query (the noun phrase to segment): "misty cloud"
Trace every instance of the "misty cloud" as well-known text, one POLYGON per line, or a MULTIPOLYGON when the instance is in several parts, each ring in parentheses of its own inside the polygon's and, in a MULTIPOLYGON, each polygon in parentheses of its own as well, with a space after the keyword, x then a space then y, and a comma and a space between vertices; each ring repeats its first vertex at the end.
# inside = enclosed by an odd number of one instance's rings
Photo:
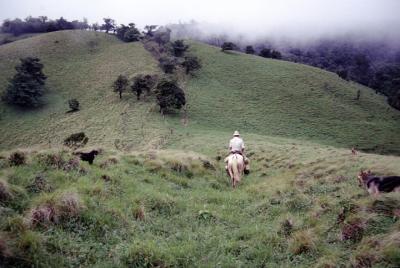
POLYGON ((148 1, 116 0, 111 2, 103 0, 74 0, 64 1, 42 0, 31 1, 27 0, 19 0, 7 1, 1 0, 0 5, 0 21, 9 18, 45 15, 51 18, 56 18, 63 16, 69 19, 79 19, 86 17, 91 22, 101 22, 103 17, 112 17, 119 23, 135 22, 141 28, 148 24, 164 25, 170 23, 187 22, 194 20, 198 22, 199 31, 213 34, 228 33, 248 39, 255 39, 268 36, 283 37, 294 39, 311 39, 326 36, 344 35, 349 33, 378 38, 387 38, 400 40, 400 17, 397 13, 400 9, 400 1, 396 0, 332 0, 328 1, 312 0, 269 0, 227 1, 205 0, 201 1, 191 0, 171 0, 167 1, 159 0, 148 1))

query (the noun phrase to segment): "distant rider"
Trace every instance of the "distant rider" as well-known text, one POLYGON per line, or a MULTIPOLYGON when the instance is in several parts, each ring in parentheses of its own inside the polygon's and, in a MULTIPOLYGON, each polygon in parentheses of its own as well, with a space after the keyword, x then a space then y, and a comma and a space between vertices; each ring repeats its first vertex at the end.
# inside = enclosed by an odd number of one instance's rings
MULTIPOLYGON (((240 133, 237 131, 235 131, 232 138, 229 143, 229 149, 230 155, 236 153, 242 155, 244 159, 245 167, 244 172, 245 174, 249 174, 250 170, 249 169, 249 162, 248 158, 244 155, 245 145, 243 140, 240 136, 240 133)), ((227 164, 228 159, 227 157, 225 160, 225 161, 227 164)), ((226 165, 225 168, 227 171, 228 166, 226 165)))

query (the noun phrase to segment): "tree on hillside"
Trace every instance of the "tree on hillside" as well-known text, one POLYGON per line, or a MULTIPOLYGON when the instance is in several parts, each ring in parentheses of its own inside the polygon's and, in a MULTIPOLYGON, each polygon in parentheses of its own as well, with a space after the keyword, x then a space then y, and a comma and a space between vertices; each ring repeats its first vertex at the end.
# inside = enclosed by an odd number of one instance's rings
POLYGON ((182 64, 182 65, 185 69, 186 74, 193 74, 194 72, 195 71, 201 68, 201 65, 197 57, 193 56, 187 56, 182 64))
POLYGON ((237 47, 236 46, 234 43, 230 42, 224 42, 221 47, 221 49, 222 51, 233 50, 237 47))
POLYGON ((141 37, 140 31, 137 29, 134 23, 129 23, 129 26, 127 26, 123 24, 116 28, 116 34, 118 38, 126 42, 130 42, 139 41, 141 37))
POLYGON ((250 46, 246 46, 245 52, 247 53, 245 54, 254 54, 255 52, 254 48, 252 47, 254 46, 248 45, 250 46))
POLYGON ((271 54, 271 58, 276 59, 281 59, 282 57, 281 53, 280 52, 276 50, 272 50, 271 54))
POLYGON ((267 58, 271 58, 271 49, 267 48, 264 48, 260 51, 259 56, 267 58))
POLYGON ((101 30, 105 30, 107 34, 110 31, 115 29, 115 20, 114 20, 110 18, 105 18, 103 19, 104 23, 104 24, 101 25, 101 30))
POLYGON ((146 38, 149 37, 153 37, 154 35, 154 30, 159 26, 155 25, 147 25, 144 27, 145 31, 143 31, 143 33, 146 38))
POLYGON ((92 28, 94 31, 98 31, 100 28, 99 24, 98 23, 94 23, 92 24, 92 28))
POLYGON ((183 56, 184 52, 190 47, 187 45, 185 45, 183 40, 177 40, 172 43, 172 47, 174 56, 179 57, 183 56))
POLYGON ((176 68, 177 62, 176 63, 176 58, 164 55, 159 59, 160 67, 164 72, 168 74, 172 74, 176 68))
POLYGON ((74 98, 75 99, 70 99, 68 102, 70 109, 67 113, 69 113, 79 111, 80 107, 79 108, 80 104, 78 100, 74 98))
POLYGON ((156 82, 156 76, 149 75, 145 75, 139 74, 141 75, 137 75, 133 80, 133 84, 131 86, 132 91, 136 94, 137 98, 137 100, 140 100, 140 97, 144 91, 147 95, 149 95, 151 90, 154 86, 156 82))
POLYGON ((17 105, 23 107, 38 107, 41 103, 40 99, 44 93, 45 80, 48 78, 42 73, 43 66, 40 62, 39 58, 28 57, 26 58, 20 58, 21 63, 15 67, 17 72, 11 80, 9 85, 2 99, 9 104, 17 105))
POLYGON ((183 89, 179 88, 176 82, 168 80, 163 80, 158 83, 155 92, 157 100, 157 104, 159 105, 160 109, 160 113, 163 114, 172 108, 177 109, 181 109, 186 103, 185 95, 183 89))
POLYGON ((155 42, 156 42, 160 45, 164 45, 170 41, 171 30, 169 28, 163 27, 159 27, 153 34, 153 38, 155 42))
POLYGON ((125 90, 126 91, 128 84, 128 79, 127 77, 123 75, 119 75, 117 79, 114 81, 113 86, 114 92, 118 92, 119 94, 120 99, 122 99, 122 94, 125 90))

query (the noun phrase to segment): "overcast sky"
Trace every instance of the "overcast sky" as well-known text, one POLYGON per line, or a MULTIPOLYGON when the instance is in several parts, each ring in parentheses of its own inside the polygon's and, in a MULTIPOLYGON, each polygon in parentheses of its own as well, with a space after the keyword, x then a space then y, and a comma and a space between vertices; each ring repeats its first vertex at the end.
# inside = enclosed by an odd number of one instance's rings
POLYGON ((354 31, 367 30, 378 35, 383 33, 400 37, 400 0, 242 0, 238 1, 230 0, 92 0, 0 0, 0 21, 9 18, 45 15, 52 19, 62 16, 70 20, 86 18, 91 22, 101 22, 104 17, 112 17, 119 23, 135 22, 141 28, 147 24, 156 24, 160 25, 193 20, 215 26, 232 29, 237 32, 251 32, 255 34, 276 33, 284 33, 288 35, 319 34, 333 34, 354 31))

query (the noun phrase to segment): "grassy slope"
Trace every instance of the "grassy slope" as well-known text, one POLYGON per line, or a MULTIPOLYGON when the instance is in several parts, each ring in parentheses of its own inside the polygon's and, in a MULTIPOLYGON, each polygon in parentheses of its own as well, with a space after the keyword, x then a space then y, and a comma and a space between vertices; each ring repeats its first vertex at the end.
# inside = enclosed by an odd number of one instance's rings
POLYGON ((28 56, 38 56, 45 64, 44 73, 49 77, 47 83, 48 90, 46 106, 38 110, 32 111, 22 111, 10 108, 1 103, 0 108, 1 131, 0 135, 1 149, 39 144, 60 144, 65 137, 74 132, 85 131, 90 138, 89 143, 113 146, 116 142, 122 148, 133 149, 140 145, 147 144, 151 141, 158 142, 163 134, 163 124, 157 115, 148 111, 153 106, 149 103, 136 103, 129 91, 121 102, 116 94, 112 92, 112 83, 119 74, 133 76, 139 73, 158 73, 157 64, 140 44, 128 44, 121 42, 114 37, 99 33, 80 31, 64 31, 45 34, 4 45, 0 47, 0 92, 5 90, 8 78, 12 77, 18 58, 28 56), (82 106, 80 113, 66 114, 68 107, 67 101, 71 98, 77 98, 82 106))
MULTIPOLYGON (((6 148, 46 141, 40 134, 51 136, 55 145, 68 133, 83 129, 89 133, 92 145, 101 145, 106 149, 92 167, 82 162, 80 169, 67 172, 40 161, 40 153, 58 155, 59 150, 29 153, 28 164, 18 167, 8 167, 5 158, 0 157, 0 178, 9 184, 13 197, 2 204, 6 209, 0 210, 0 236, 22 264, 34 263, 43 265, 108 267, 113 266, 182 266, 223 267, 258 266, 274 267, 313 266, 328 267, 364 264, 372 260, 379 265, 393 267, 399 264, 398 237, 400 225, 394 210, 399 205, 398 194, 380 197, 377 203, 356 185, 354 176, 360 168, 369 168, 381 174, 400 174, 400 161, 399 157, 362 154, 353 157, 348 150, 317 144, 321 142, 344 146, 351 145, 348 135, 362 144, 386 144, 384 138, 396 145, 395 120, 384 115, 378 118, 369 117, 367 109, 388 109, 382 100, 363 91, 361 101, 355 104, 352 100, 359 86, 340 81, 332 74, 304 66, 243 55, 228 55, 206 46, 193 44, 192 52, 201 57, 204 66, 197 77, 188 82, 187 91, 189 98, 189 126, 182 127, 177 117, 162 122, 156 112, 149 112, 151 103, 137 103, 132 96, 120 102, 108 86, 119 72, 130 74, 144 69, 157 73, 156 64, 138 44, 123 44, 111 37, 85 32, 60 32, 48 35, 41 43, 44 48, 41 55, 46 65, 46 72, 56 78, 49 78, 50 98, 56 104, 47 106, 37 114, 24 114, 7 110, 2 113, 2 147, 6 148), (252 162, 252 175, 245 177, 238 190, 231 190, 223 170, 223 163, 214 159, 225 156, 227 142, 234 127, 243 132, 252 162), (30 227, 22 219, 29 219, 29 211, 41 204, 52 203, 64 193, 76 192, 84 206, 77 216, 42 229, 30 227), (153 148, 166 140, 166 147, 175 150, 126 153, 111 150, 115 139, 123 139, 130 138, 122 147, 135 150, 149 144, 153 148), (341 229, 361 219, 363 224, 363 240, 345 241, 340 240, 341 229), (343 110, 353 111, 374 128, 382 127, 382 131, 363 136, 353 125, 366 128, 352 117, 337 118, 343 110), (54 189, 52 193, 30 192, 29 187, 40 173, 54 189), (79 93, 83 111, 72 115, 64 115, 67 99, 75 96, 79 93), (252 84, 252 95, 239 93, 247 88, 246 74, 251 71, 260 74, 252 84), (68 40, 69 53, 61 53, 53 43, 62 38, 68 40), (314 116, 320 108, 323 117, 336 120, 331 132, 326 132, 326 120, 314 116), (332 94, 320 90, 323 83, 345 88, 332 94), (284 235, 282 223, 286 218, 293 221, 292 234, 284 235), (342 208, 353 208, 346 215, 345 223, 335 224, 342 208), (232 110, 241 110, 241 116, 235 121, 229 120, 227 105, 232 110), (97 51, 88 54, 90 40, 101 40, 97 51), (284 99, 295 93, 297 100, 290 109, 284 99), (216 167, 216 171, 206 169, 199 158, 208 160, 216 167), (126 52, 137 60, 130 62, 113 51, 126 52), (118 159, 118 163, 107 167, 100 165, 111 158, 118 159), (286 75, 287 87, 282 86, 275 78, 286 75), (26 136, 24 142, 19 131, 25 129, 36 134, 26 136), (332 103, 343 108, 325 114, 324 109, 333 111, 332 103), (241 105, 237 100, 243 98, 253 105, 241 105), (54 113, 61 122, 56 124, 49 115, 54 113), (33 120, 41 120, 43 126, 40 130, 33 120), (167 128, 174 129, 172 136, 167 137, 167 128), (104 181, 101 175, 108 175, 112 181, 104 181), (314 102, 314 94, 325 103, 314 102), (309 96, 289 90, 290 86, 309 96), (289 79, 297 75, 299 84, 289 79), (97 61, 95 69, 86 68, 97 61), (64 63, 56 63, 63 54, 64 63), (231 70, 239 62, 239 71, 231 70), (295 115, 304 117, 300 124, 295 115), (137 216, 144 211, 144 220, 137 216), (101 93, 91 98, 95 90, 101 93), (236 98, 228 97, 231 90, 236 98), (95 135, 98 130, 106 136, 95 135), (49 36, 55 39, 46 43, 49 36), (11 119, 19 124, 14 127, 11 119)), ((0 65, 3 80, 12 74, 6 67, 15 65, 15 60, 0 65)), ((23 48, 31 49, 30 43, 17 42, 19 54, 23 48)), ((65 160, 73 157, 69 151, 61 154, 65 160)))
POLYGON ((377 151, 399 153, 400 138, 398 134, 400 130, 400 112, 389 107, 382 96, 378 96, 370 89, 342 80, 335 74, 311 67, 303 65, 251 56, 239 53, 221 53, 219 48, 192 43, 191 52, 201 58, 204 67, 200 70, 197 77, 189 81, 187 88, 189 97, 190 122, 200 128, 214 130, 230 130, 238 129, 245 133, 254 133, 271 136, 280 136, 306 140, 310 140, 338 146, 349 147, 355 146, 361 149, 373 149, 377 151), (354 101, 357 90, 361 90, 361 101, 354 101))

